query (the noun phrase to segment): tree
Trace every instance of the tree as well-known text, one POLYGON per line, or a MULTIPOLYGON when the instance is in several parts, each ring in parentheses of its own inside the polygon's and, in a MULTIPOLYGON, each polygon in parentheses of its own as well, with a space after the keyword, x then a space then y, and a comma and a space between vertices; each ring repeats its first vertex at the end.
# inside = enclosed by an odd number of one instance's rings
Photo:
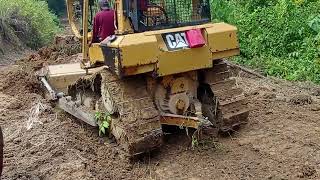
POLYGON ((65 14, 66 10, 65 4, 65 0, 46 0, 51 11, 60 16, 64 14, 65 14))

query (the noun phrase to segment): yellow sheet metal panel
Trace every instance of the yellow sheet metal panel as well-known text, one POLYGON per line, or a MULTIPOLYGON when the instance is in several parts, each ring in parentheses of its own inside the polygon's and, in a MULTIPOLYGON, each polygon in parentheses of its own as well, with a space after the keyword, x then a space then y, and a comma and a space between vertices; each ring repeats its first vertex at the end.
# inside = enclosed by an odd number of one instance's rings
POLYGON ((156 37, 158 45, 159 51, 168 51, 168 49, 161 35, 157 35, 156 37))
POLYGON ((124 68, 123 70, 123 74, 124 76, 128 76, 132 75, 141 74, 154 71, 155 67, 155 64, 150 64, 146 65, 139 66, 124 68))
POLYGON ((104 59, 102 51, 100 47, 100 43, 94 43, 89 49, 89 55, 90 63, 93 64, 97 63, 98 62, 104 62, 104 59))
POLYGON ((221 59, 229 57, 235 56, 240 54, 240 49, 234 49, 230 50, 224 51, 213 53, 212 58, 214 60, 221 59))
POLYGON ((139 34, 133 34, 125 35, 119 46, 121 50, 121 58, 122 62, 121 63, 122 67, 126 67, 137 66, 155 63, 157 60, 157 55, 159 54, 159 50, 157 40, 155 36, 146 36, 142 33, 137 33, 139 34))
POLYGON ((119 61, 114 62, 116 66, 121 65, 116 69, 121 70, 118 73, 126 76, 148 72, 155 70, 159 76, 174 74, 212 67, 212 60, 219 59, 236 55, 239 53, 239 46, 236 34, 237 30, 234 26, 223 23, 208 24, 197 26, 192 26, 142 33, 138 33, 118 36, 118 38, 107 46, 114 48, 119 48, 119 61), (191 49, 187 48, 178 50, 169 50, 163 39, 163 33, 172 32, 182 32, 189 29, 196 28, 204 28, 202 32, 207 43, 205 47, 191 49))
POLYGON ((212 67, 212 59, 211 61, 212 56, 208 46, 203 46, 205 47, 190 49, 184 49, 177 51, 162 51, 159 57, 159 61, 157 67, 157 72, 159 76, 163 76, 173 74, 181 73, 204 68, 208 68, 212 67))
POLYGON ((115 5, 117 21, 115 23, 117 27, 116 32, 116 34, 120 34, 133 33, 133 30, 131 26, 130 20, 129 18, 125 16, 124 11, 124 4, 122 3, 126 3, 122 0, 115 0, 115 5))
POLYGON ((207 35, 208 39, 208 43, 210 48, 213 53, 223 51, 234 49, 238 49, 239 48, 239 44, 237 36, 237 28, 234 26, 224 23, 217 23, 213 26, 209 28, 206 28, 207 35))

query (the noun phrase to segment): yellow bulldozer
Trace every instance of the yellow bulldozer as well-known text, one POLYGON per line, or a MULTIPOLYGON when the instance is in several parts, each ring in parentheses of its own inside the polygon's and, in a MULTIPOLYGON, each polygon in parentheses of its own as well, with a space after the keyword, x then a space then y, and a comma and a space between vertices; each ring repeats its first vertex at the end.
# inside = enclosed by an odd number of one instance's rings
POLYGON ((224 23, 211 23, 210 0, 111 0, 111 4, 116 13, 115 28, 115 36, 104 40, 100 43, 90 43, 92 36, 90 30, 96 4, 96 0, 66 0, 69 20, 73 33, 82 41, 82 59, 77 63, 63 64, 44 67, 39 74, 39 79, 50 94, 50 98, 56 101, 59 107, 81 120, 93 126, 99 126, 96 113, 108 114, 110 124, 109 131, 124 150, 131 156, 143 153, 159 147, 163 144, 164 126, 176 126, 194 129, 198 132, 203 131, 214 136, 218 132, 227 132, 232 131, 247 122, 249 112, 243 90, 237 86, 236 80, 232 78, 228 63, 222 59, 240 54, 237 36, 237 27, 224 23), (201 47, 190 47, 190 41, 187 37, 189 32, 195 30, 200 33, 204 41, 201 47), (146 8, 141 9, 141 2, 147 3, 146 8), (81 15, 80 21, 77 17, 77 9, 81 15))

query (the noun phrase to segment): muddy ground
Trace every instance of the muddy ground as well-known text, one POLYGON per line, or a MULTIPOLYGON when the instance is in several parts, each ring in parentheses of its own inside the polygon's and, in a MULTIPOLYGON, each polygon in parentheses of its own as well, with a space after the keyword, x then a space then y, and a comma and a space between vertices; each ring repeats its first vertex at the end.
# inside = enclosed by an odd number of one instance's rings
POLYGON ((46 63, 52 64, 72 61, 72 52, 63 52, 48 48, 18 62, 14 65, 0 67, 0 123, 3 128, 5 141, 4 156, 4 168, 3 179, 320 179, 320 87, 309 83, 292 83, 277 79, 252 77, 243 72, 237 74, 238 85, 244 89, 249 100, 252 111, 249 118, 249 123, 236 132, 227 136, 219 138, 219 142, 207 142, 198 147, 190 148, 190 140, 185 133, 166 135, 165 140, 165 145, 157 151, 146 155, 134 161, 123 158, 118 152, 116 144, 99 138, 97 129, 90 127, 58 109, 43 98, 33 72, 46 63))

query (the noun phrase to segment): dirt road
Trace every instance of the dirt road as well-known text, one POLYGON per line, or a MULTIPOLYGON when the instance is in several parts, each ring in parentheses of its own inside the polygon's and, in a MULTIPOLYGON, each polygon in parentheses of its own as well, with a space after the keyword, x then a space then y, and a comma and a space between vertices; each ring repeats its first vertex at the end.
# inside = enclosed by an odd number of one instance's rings
POLYGON ((185 133, 166 136, 166 144, 158 151, 147 155, 133 162, 121 157, 117 150, 117 145, 105 139, 99 139, 97 129, 88 126, 56 108, 42 97, 39 86, 32 72, 41 66, 44 61, 37 61, 37 55, 11 66, 1 67, 0 76, 0 123, 3 128, 5 143, 4 165, 3 179, 300 179, 320 179, 320 86, 306 83, 292 83, 275 79, 262 79, 251 77, 241 72, 237 78, 240 86, 244 88, 252 109, 249 119, 249 123, 237 132, 228 136, 219 138, 219 142, 208 142, 194 149, 190 148, 190 142, 185 133))

